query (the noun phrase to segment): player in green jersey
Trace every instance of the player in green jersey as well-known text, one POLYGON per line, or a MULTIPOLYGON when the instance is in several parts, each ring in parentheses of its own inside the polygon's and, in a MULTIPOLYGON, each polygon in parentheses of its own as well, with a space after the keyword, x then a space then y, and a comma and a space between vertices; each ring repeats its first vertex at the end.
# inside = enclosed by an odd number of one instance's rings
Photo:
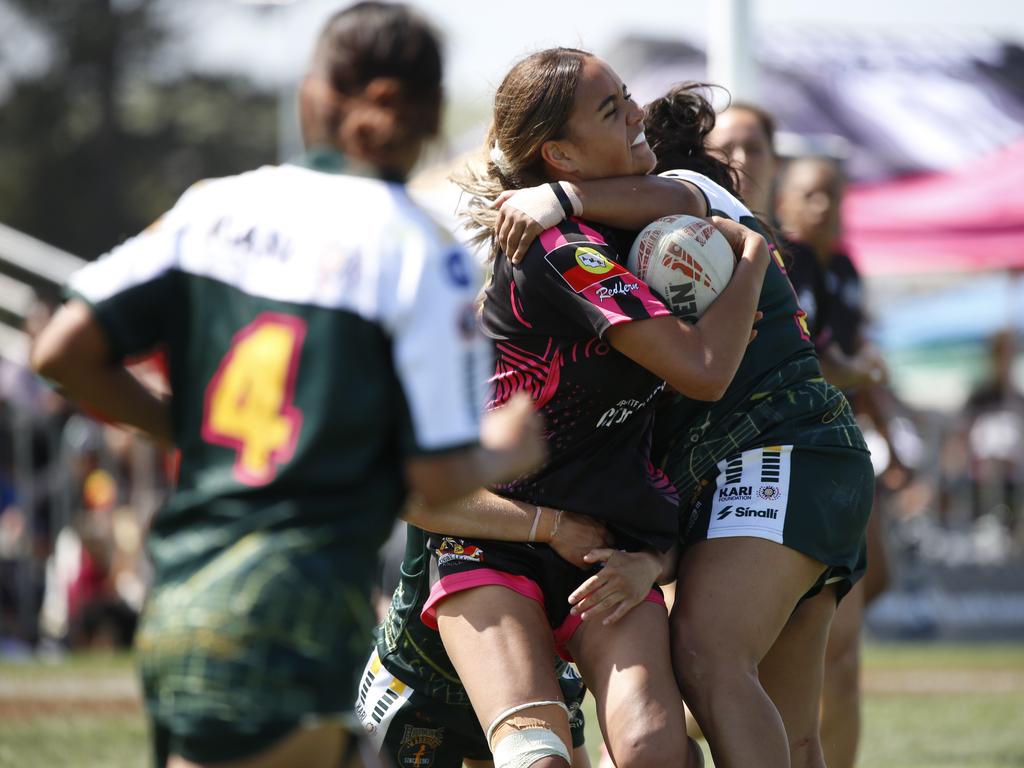
MULTIPOLYGON (((407 531, 405 554, 400 567, 400 580, 378 632, 377 643, 364 670, 358 693, 356 712, 372 743, 399 765, 406 764, 406 758, 422 749, 421 764, 439 768, 461 768, 464 762, 474 766, 490 765, 491 753, 484 734, 437 632, 425 626, 419 616, 430 592, 430 555, 427 545, 428 533, 410 524, 407 531)), ((549 512, 542 513, 534 540, 565 549, 567 554, 578 558, 609 541, 602 527, 584 517, 563 513, 556 528, 549 512)), ((585 687, 573 667, 559 661, 556 666, 563 698, 569 710, 574 765, 589 766, 584 743, 584 718, 581 708, 585 687)), ((491 536, 502 529, 511 537, 528 539, 528 530, 513 523, 511 516, 505 524, 492 519, 491 536)))
POLYGON ((68 302, 38 338, 31 357, 36 371, 60 385, 70 397, 181 452, 179 487, 153 522, 149 543, 156 574, 136 641, 158 766, 337 766, 347 764, 354 687, 374 621, 368 599, 377 551, 410 491, 429 505, 457 498, 480 486, 527 471, 541 458, 540 428, 527 402, 512 406, 481 434, 481 398, 491 356, 475 325, 472 305, 479 286, 472 258, 410 201, 401 182, 440 123, 442 57, 433 29, 405 6, 364 1, 329 18, 300 91, 300 117, 309 152, 299 161, 196 184, 157 224, 71 277, 68 302), (161 346, 167 352, 172 396, 157 397, 125 371, 123 360, 161 346))
MULTIPOLYGON (((874 476, 866 448, 843 394, 823 381, 807 326, 776 249, 773 264, 766 274, 758 306, 763 318, 731 385, 715 403, 674 395, 663 405, 656 420, 666 472, 680 492, 682 544, 672 623, 672 644, 677 680, 720 765, 822 766, 818 711, 825 644, 837 601, 863 573, 864 533, 871 501, 874 476)), ((630 177, 572 185, 584 217, 635 230, 657 217, 674 213, 723 216, 759 229, 759 222, 734 195, 731 169, 706 152, 704 139, 716 120, 712 107, 696 90, 681 86, 645 108, 644 127, 663 177, 630 177), (697 186, 705 198, 695 209, 690 190, 672 190, 678 181, 697 186)), ((523 252, 520 236, 533 237, 553 222, 536 216, 559 206, 538 206, 526 195, 523 204, 510 197, 501 209, 513 207, 499 226, 514 242, 501 245, 523 252)))

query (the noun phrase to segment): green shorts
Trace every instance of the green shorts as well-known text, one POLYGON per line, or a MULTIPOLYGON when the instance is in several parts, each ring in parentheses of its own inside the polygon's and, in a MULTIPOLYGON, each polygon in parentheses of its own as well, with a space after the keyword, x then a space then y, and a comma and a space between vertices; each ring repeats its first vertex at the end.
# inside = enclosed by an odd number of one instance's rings
MULTIPOLYGON (((461 768, 464 760, 491 760, 491 752, 483 731, 471 706, 448 704, 414 690, 393 675, 383 664, 375 649, 365 667, 359 686, 356 713, 371 742, 380 753, 387 754, 398 768, 461 768)), ((584 716, 581 708, 586 688, 573 667, 565 664, 558 682, 570 714, 570 727, 574 749, 584 744, 584 716)))
POLYGON ((835 583, 840 597, 863 575, 865 565, 865 529, 872 506, 874 477, 870 456, 866 451, 820 446, 777 445, 748 449, 718 462, 716 476, 704 486, 682 523, 684 545, 705 539, 743 536, 767 539, 803 553, 825 564, 826 570, 812 594, 828 583, 835 583))
POLYGON ((362 669, 375 618, 368 600, 375 556, 338 543, 320 531, 290 530, 250 534, 185 578, 156 584, 143 614, 136 642, 146 704, 152 723, 158 766, 172 753, 200 763, 240 759, 267 748, 296 727, 331 720, 353 725, 351 714, 358 673, 362 669))

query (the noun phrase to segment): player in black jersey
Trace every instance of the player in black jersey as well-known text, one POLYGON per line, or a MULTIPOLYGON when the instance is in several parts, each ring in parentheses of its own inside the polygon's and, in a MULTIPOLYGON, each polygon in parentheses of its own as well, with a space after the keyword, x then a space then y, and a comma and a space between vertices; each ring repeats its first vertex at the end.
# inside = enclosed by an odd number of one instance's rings
POLYGON ((37 339, 31 358, 36 371, 60 384, 72 398, 181 451, 179 487, 153 521, 148 544, 156 572, 135 642, 158 766, 345 766, 354 688, 373 623, 369 594, 376 553, 410 490, 432 504, 460 497, 480 486, 528 471, 543 455, 537 419, 528 401, 496 417, 506 424, 481 445, 482 391, 490 355, 472 320, 476 286, 470 256, 411 202, 401 182, 440 123, 441 51, 432 29, 406 6, 366 1, 330 17, 299 95, 302 127, 310 151, 302 160, 197 184, 154 226, 70 278, 71 299, 37 339), (159 346, 167 351, 172 395, 168 401, 151 393, 124 368, 121 361, 159 346))
MULTIPOLYGON (((865 528, 874 479, 869 456, 844 396, 822 379, 803 311, 785 274, 784 263, 776 251, 758 305, 764 317, 732 383, 720 401, 708 404, 675 394, 660 408, 656 425, 665 442, 664 469, 680 491, 684 549, 681 554, 672 624, 672 644, 678 681, 720 764, 772 766, 823 766, 818 731, 818 707, 825 642, 837 600, 861 576, 865 528)), ((640 211, 650 218, 676 212, 725 215, 759 227, 751 212, 732 194, 732 170, 706 152, 705 139, 716 118, 710 104, 694 88, 678 87, 645 108, 645 127, 663 175, 698 185, 706 198, 701 210, 686 207, 689 198, 664 190, 665 178, 621 179, 579 184, 570 189, 581 201, 582 214, 620 226, 641 226, 631 212, 640 211)), ((513 209, 507 232, 529 232, 551 222, 531 224, 513 209)), ((513 196, 503 206, 521 207, 513 196)))
MULTIPOLYGON (((601 571, 579 569, 544 547, 445 537, 431 539, 439 575, 423 617, 436 620, 446 647, 492 744, 496 765, 563 766, 568 760, 568 733, 549 659, 555 650, 574 659, 597 702, 597 715, 611 753, 618 765, 691 765, 698 759, 679 727, 683 713, 679 692, 671 676, 666 615, 657 592, 622 595, 615 577, 619 561, 645 557, 652 565, 647 583, 652 586, 663 566, 650 553, 670 552, 679 534, 675 490, 650 462, 651 418, 664 382, 695 397, 714 400, 726 389, 749 338, 768 253, 763 238, 729 221, 721 224, 739 258, 731 285, 694 327, 674 318, 644 283, 621 266, 622 233, 574 219, 542 233, 520 267, 498 251, 483 303, 483 329, 494 341, 498 359, 493 381, 495 406, 518 392, 528 392, 547 419, 549 458, 543 470, 494 489, 501 495, 601 518, 616 537, 617 547, 591 560, 608 561, 601 571), (640 603, 621 616, 621 603, 640 603), (604 620, 581 623, 581 615, 604 620)), ((503 191, 544 180, 563 193, 565 181, 648 172, 655 160, 644 138, 640 111, 615 73, 602 61, 580 50, 552 49, 527 57, 509 72, 496 94, 494 122, 487 144, 490 161, 482 174, 463 179, 464 188, 491 200, 503 191)), ((486 236, 492 235, 497 212, 480 208, 474 212, 486 236)), ((700 200, 697 189, 666 182, 700 200)))

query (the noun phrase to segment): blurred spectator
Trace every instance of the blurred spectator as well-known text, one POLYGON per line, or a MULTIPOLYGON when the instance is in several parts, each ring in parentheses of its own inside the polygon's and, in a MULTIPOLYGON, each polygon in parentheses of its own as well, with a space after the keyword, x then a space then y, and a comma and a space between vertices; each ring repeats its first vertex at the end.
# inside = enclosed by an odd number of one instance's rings
POLYGON ((65 431, 70 454, 69 468, 76 492, 76 512, 73 518, 58 534, 53 554, 46 564, 46 589, 40 616, 40 626, 44 638, 73 647, 129 647, 143 599, 148 572, 143 555, 143 527, 138 509, 124 503, 132 495, 131 460, 136 444, 135 438, 118 430, 97 424, 77 414, 69 422, 65 431))
MULTIPOLYGON (((816 260, 824 278, 823 286, 800 285, 805 270, 790 270, 798 295, 811 294, 817 298, 813 328, 824 375, 833 384, 844 389, 856 410, 867 440, 876 437, 871 444, 876 474, 885 486, 902 487, 911 479, 910 469, 921 461, 921 441, 910 420, 902 418, 903 409, 886 385, 889 374, 880 353, 866 335, 866 317, 862 281, 853 261, 841 250, 841 206, 844 182, 840 164, 835 158, 812 156, 789 160, 778 182, 776 214, 781 227, 793 244, 792 254, 805 263, 816 260)), ((882 509, 877 495, 867 531, 867 572, 841 603, 833 621, 826 653, 821 722, 822 745, 827 764, 836 768, 854 768, 860 733, 860 646, 865 607, 888 586, 890 575, 885 545, 882 509)))
MULTIPOLYGON (((1013 367, 1017 344, 1013 330, 1004 330, 991 338, 989 365, 986 376, 969 395, 957 424, 951 429, 944 448, 943 462, 948 485, 955 492, 957 486, 967 488, 967 506, 972 522, 996 522, 1020 546, 1022 533, 1021 519, 1024 506, 1024 395, 1014 382, 1013 367)), ((947 517, 950 501, 947 497, 947 517)))
MULTIPOLYGON (((64 400, 38 379, 19 361, 0 356, 0 638, 5 638, 9 647, 32 644, 36 638, 34 621, 43 583, 42 563, 51 546, 54 514, 60 482, 58 469, 60 429, 70 410, 64 400)), ((36 336, 52 315, 58 303, 56 294, 43 292, 37 294, 29 306, 22 327, 30 340, 36 336)))
MULTIPOLYGON (((16 361, 0 358, 0 652, 25 652, 39 639, 73 647, 128 647, 149 576, 142 545, 145 525, 161 502, 169 481, 163 453, 130 433, 101 425, 74 410, 65 400, 16 361)), ((23 327, 32 339, 57 305, 54 297, 42 297, 34 303, 23 327)), ((163 386, 159 366, 147 360, 132 367, 134 372, 155 387, 163 386)))

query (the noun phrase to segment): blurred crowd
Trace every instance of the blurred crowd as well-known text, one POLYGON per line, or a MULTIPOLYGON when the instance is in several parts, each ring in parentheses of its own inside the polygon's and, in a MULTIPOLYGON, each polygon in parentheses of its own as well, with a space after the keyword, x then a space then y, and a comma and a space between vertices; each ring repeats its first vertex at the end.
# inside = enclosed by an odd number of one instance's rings
MULTIPOLYGON (((148 581, 147 561, 144 555, 144 531, 169 485, 166 461, 149 443, 80 412, 20 364, 0 356, 0 656, 16 657, 36 650, 125 647, 130 645, 148 581)), ((23 328, 32 339, 56 308, 56 297, 37 296, 23 328)))

